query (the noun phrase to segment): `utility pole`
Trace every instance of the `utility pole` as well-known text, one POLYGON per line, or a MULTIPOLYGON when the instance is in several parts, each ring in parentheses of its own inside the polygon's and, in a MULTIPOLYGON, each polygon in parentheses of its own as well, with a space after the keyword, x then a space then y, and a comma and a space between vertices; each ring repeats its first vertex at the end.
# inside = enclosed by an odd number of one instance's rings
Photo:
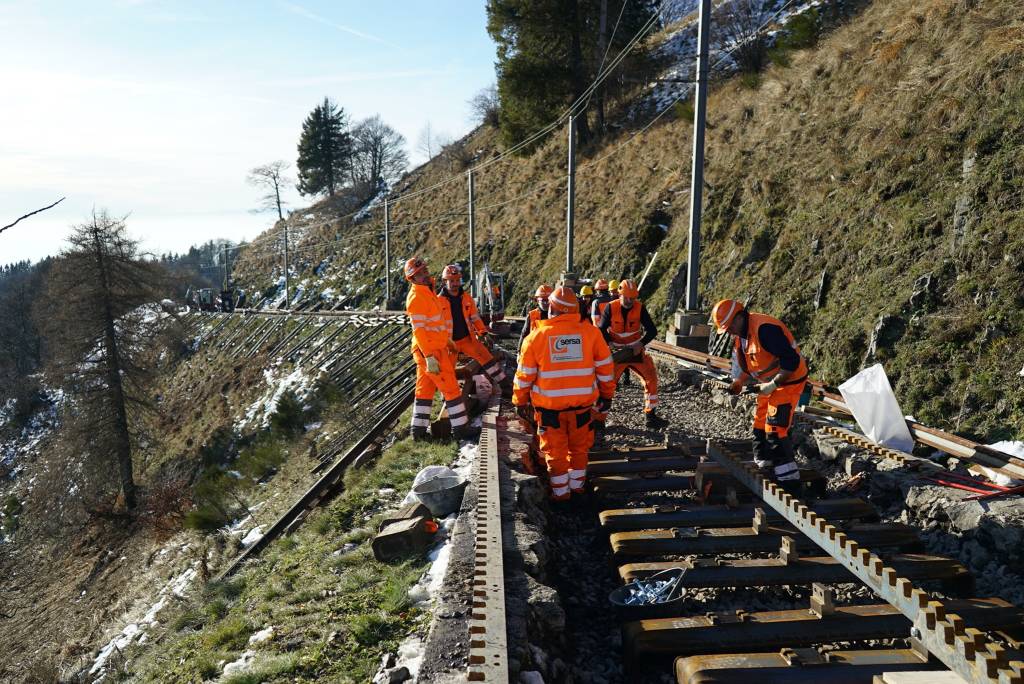
POLYGON ((287 223, 284 223, 284 257, 285 265, 284 269, 285 285, 285 293, 286 297, 285 304, 286 310, 290 304, 289 272, 288 232, 288 227, 287 223))
POLYGON ((575 180, 576 161, 575 156, 575 144, 576 118, 573 114, 569 116, 568 157, 567 228, 566 263, 566 273, 573 273, 574 220, 575 180))
POLYGON ((222 290, 227 290, 229 285, 228 269, 227 242, 223 243, 222 242, 223 265, 223 285, 222 290))
POLYGON ((709 32, 711 13, 711 0, 701 0, 699 9, 697 75, 694 114, 694 141, 691 178, 689 239, 688 258, 688 272, 686 296, 686 311, 696 312, 699 306, 698 285, 700 265, 700 233, 701 225, 706 113, 708 84, 709 32))
POLYGON ((389 199, 387 194, 384 199, 384 266, 385 288, 385 310, 389 309, 391 301, 390 262, 390 244, 389 239, 390 227, 390 214, 389 199))
POLYGON ((473 169, 467 170, 468 184, 468 219, 469 241, 469 279, 471 296, 475 296, 475 233, 475 217, 474 178, 473 169))

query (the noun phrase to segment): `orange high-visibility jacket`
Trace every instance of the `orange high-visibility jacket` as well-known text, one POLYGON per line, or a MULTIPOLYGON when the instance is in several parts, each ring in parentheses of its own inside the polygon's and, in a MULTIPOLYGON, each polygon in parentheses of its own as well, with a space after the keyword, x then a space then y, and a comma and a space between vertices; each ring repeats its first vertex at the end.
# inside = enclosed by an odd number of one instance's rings
POLYGON ((760 342, 759 329, 762 325, 774 325, 780 328, 789 343, 800 357, 800 362, 791 379, 782 385, 796 384, 804 381, 809 373, 806 362, 791 332, 786 325, 779 320, 768 315, 750 312, 748 316, 748 330, 746 339, 735 336, 735 358, 742 372, 760 382, 767 382, 779 372, 780 365, 777 357, 762 347, 760 342))
POLYGON ((641 340, 645 330, 641 324, 641 315, 642 305, 639 300, 635 301, 631 308, 627 310, 623 309, 621 299, 615 299, 610 302, 610 324, 608 332, 612 342, 623 345, 628 345, 641 340))
MULTIPOLYGON (((472 296, 467 292, 463 290, 461 293, 461 307, 462 313, 467 323, 468 328, 479 336, 485 333, 488 329, 479 314, 477 306, 472 296)), ((451 307, 447 305, 444 292, 438 296, 441 300, 445 310, 446 315, 450 320, 451 314, 451 307)))
POLYGON ((518 406, 532 403, 535 407, 560 411, 591 406, 600 396, 611 400, 615 390, 612 359, 608 346, 599 330, 574 314, 562 314, 537 323, 524 342, 514 384, 513 403, 518 406))
POLYGON ((412 283, 406 301, 406 313, 410 316, 412 327, 412 349, 418 349, 427 356, 446 350, 451 334, 451 319, 449 306, 439 298, 428 285, 420 285, 412 283))

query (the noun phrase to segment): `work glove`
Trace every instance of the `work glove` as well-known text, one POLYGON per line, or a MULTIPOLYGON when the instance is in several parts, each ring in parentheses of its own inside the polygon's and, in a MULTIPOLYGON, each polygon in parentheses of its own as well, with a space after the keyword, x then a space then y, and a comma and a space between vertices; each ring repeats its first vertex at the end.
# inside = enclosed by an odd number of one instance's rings
POLYGON ((742 379, 737 378, 733 380, 728 389, 728 392, 733 395, 738 395, 742 393, 744 389, 744 383, 742 379))
POLYGON ((432 374, 436 374, 440 372, 440 365, 438 360, 434 355, 430 355, 426 357, 426 364, 427 372, 432 374))
POLYGON ((644 344, 640 341, 635 341, 627 346, 637 355, 641 354, 644 350, 644 344))
POLYGON ((519 418, 529 423, 533 423, 533 413, 530 405, 526 404, 527 405, 522 405, 516 406, 516 412, 519 418))
POLYGON ((595 408, 598 413, 604 414, 609 412, 612 404, 612 399, 607 399, 603 397, 599 397, 595 405, 595 408))
POLYGON ((767 396, 774 392, 778 387, 778 386, 775 380, 773 380, 768 382, 759 384, 756 386, 757 392, 760 396, 767 396))

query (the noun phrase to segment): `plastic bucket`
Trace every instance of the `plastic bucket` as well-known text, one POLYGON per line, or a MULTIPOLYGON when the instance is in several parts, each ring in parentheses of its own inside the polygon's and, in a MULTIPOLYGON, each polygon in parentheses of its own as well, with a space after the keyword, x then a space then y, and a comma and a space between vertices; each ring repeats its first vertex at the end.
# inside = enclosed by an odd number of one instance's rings
POLYGON ((413 487, 412 491, 419 501, 428 507, 435 518, 443 518, 459 509, 468 481, 464 481, 457 477, 436 477, 413 487))

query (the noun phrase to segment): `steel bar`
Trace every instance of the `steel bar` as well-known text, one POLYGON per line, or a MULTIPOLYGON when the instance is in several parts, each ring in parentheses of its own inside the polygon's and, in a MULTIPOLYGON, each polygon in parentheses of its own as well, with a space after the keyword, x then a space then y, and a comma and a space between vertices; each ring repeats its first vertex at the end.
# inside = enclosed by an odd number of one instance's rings
POLYGON ((282 358, 286 360, 291 360, 300 349, 304 348, 310 344, 313 339, 318 339, 325 329, 334 323, 331 319, 322 322, 315 330, 305 337, 293 344, 287 351, 282 354, 282 358))
POLYGON ((219 334, 221 330, 232 318, 232 316, 224 315, 222 320, 215 325, 211 324, 210 328, 200 337, 199 342, 201 344, 212 337, 219 334))
POLYGON ((302 318, 298 325, 291 330, 285 337, 271 348, 268 352, 268 356, 272 357, 296 337, 313 321, 309 318, 302 318))
POLYGON ((684 458, 676 457, 666 457, 664 458, 649 458, 610 460, 590 462, 587 467, 588 476, 592 476, 661 472, 673 470, 686 470, 691 471, 695 469, 699 462, 697 458, 691 457, 684 458))
MULTIPOLYGON (((747 650, 769 650, 831 643, 867 640, 905 638, 911 627, 910 622, 889 603, 852 606, 837 606, 832 613, 820 615, 808 609, 756 612, 717 613, 699 616, 646 619, 625 624, 623 628, 624 639, 631 654, 659 653, 683 656, 701 654, 726 653, 747 650)), ((1024 610, 997 598, 950 601, 950 606, 957 614, 987 630, 1008 630, 1019 633, 1024 622, 1024 610)))
POLYGON ((247 358, 253 358, 259 354, 261 350, 270 338, 285 328, 290 320, 289 318, 279 319, 278 324, 273 326, 252 345, 247 355, 247 358))
POLYGON ((315 358, 325 345, 329 344, 344 331, 354 331, 356 328, 348 326, 348 322, 346 321, 338 325, 336 329, 329 334, 325 339, 320 341, 317 345, 300 359, 299 364, 306 360, 315 358))
POLYGON ((256 555, 283 532, 295 517, 308 508, 311 503, 318 498, 325 489, 334 486, 340 474, 344 472, 355 458, 382 432, 392 424, 412 402, 414 392, 410 389, 402 402, 383 415, 341 458, 274 523, 267 530, 262 537, 235 559, 232 563, 217 579, 221 580, 234 574, 247 559, 256 555))
POLYGON ((884 673, 941 669, 938 665, 929 662, 913 649, 845 651, 833 651, 823 654, 788 649, 777 653, 745 653, 722 655, 694 656, 677 659, 675 663, 676 681, 680 684, 749 684, 753 682, 776 684, 863 684, 884 673))
MULTIPOLYGON (((666 561, 626 564, 619 567, 620 577, 626 582, 644 578, 663 570, 681 567, 688 568, 680 581, 685 588, 784 586, 789 585, 808 585, 816 582, 829 584, 857 582, 846 566, 830 556, 800 557, 788 564, 780 559, 721 560, 716 564, 693 563, 684 561, 666 561)), ((972 578, 965 567, 958 562, 944 557, 915 554, 895 554, 888 559, 887 564, 909 579, 929 579, 969 583, 972 578)))
MULTIPOLYGON (((679 528, 617 532, 609 535, 613 553, 619 556, 686 555, 704 555, 730 553, 777 553, 783 536, 792 536, 798 550, 812 550, 817 548, 813 541, 798 533, 789 525, 766 525, 757 530, 750 527, 700 528, 679 528)), ((916 530, 906 525, 894 524, 855 524, 844 531, 859 543, 878 548, 900 548, 904 550, 920 546, 921 542, 916 530)))
MULTIPOLYGON (((618 448, 595 450, 589 452, 588 459, 590 463, 602 461, 637 460, 647 458, 675 457, 679 458, 698 455, 690 451, 688 447, 677 445, 666 446, 662 445, 645 447, 618 448)), ((703 453, 705 445, 701 444, 699 454, 703 453)))
POLYGON ((484 415, 475 471, 477 491, 474 537, 474 564, 472 586, 472 606, 470 616, 468 680, 504 683, 509 682, 508 657, 506 623, 500 474, 497 425, 500 403, 495 396, 484 415))
MULTIPOLYGON (((725 506, 704 506, 691 508, 671 505, 628 509, 611 509, 600 512, 600 523, 606 531, 618 531, 672 527, 712 527, 747 526, 752 523, 756 506, 743 506, 736 508, 725 506)), ((822 516, 837 520, 876 518, 878 512, 870 505, 859 498, 817 501, 810 508, 822 516)), ((783 516, 768 508, 765 512, 765 522, 772 524, 784 521, 783 516)))
POLYGON ((267 329, 275 325, 278 319, 268 318, 256 324, 254 330, 247 336, 243 333, 241 339, 232 343, 228 348, 232 351, 244 351, 255 338, 263 333, 267 329))
POLYGON ((217 349, 226 349, 235 340, 247 330, 252 331, 251 323, 254 319, 244 315, 225 315, 229 319, 236 319, 240 323, 236 326, 225 329, 225 333, 221 334, 222 339, 217 342, 217 349))
POLYGON ((743 463, 740 457, 727 451, 709 439, 707 454, 727 467, 734 476, 760 495, 766 503, 781 514, 886 601, 897 607, 914 624, 915 636, 924 647, 948 667, 966 680, 975 684, 997 682, 1004 684, 1024 681, 1022 660, 1008 661, 1004 650, 981 633, 950 612, 942 601, 913 586, 908 575, 894 563, 884 561, 868 549, 863 548, 833 525, 773 483, 766 480, 752 467, 743 463))
POLYGON ((621 475, 615 475, 596 477, 592 479, 593 490, 597 493, 606 493, 674 491, 692 489, 695 475, 695 471, 687 471, 676 475, 663 475, 656 477, 641 477, 621 475))

